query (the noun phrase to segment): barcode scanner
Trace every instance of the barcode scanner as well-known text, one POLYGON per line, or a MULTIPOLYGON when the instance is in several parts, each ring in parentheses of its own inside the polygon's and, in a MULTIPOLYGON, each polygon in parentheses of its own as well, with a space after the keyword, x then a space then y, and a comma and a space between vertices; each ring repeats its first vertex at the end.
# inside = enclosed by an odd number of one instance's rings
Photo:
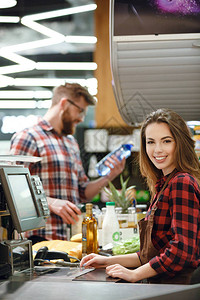
POLYGON ((51 260, 60 259, 64 260, 64 262, 70 263, 70 258, 76 260, 76 262, 78 262, 80 261, 76 258, 68 255, 68 253, 60 251, 53 251, 48 249, 48 247, 44 246, 37 251, 34 261, 34 265, 37 266, 44 262, 44 260, 51 260))

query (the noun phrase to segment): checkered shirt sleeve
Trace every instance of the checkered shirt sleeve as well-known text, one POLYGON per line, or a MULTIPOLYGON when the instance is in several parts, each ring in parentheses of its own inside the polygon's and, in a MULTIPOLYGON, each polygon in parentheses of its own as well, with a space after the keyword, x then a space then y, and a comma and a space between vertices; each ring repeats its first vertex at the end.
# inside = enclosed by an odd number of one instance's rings
MULTIPOLYGON (((150 260, 151 267, 158 273, 165 273, 172 276, 186 267, 192 267, 196 268, 200 263, 200 189, 198 184, 192 176, 186 173, 177 173, 171 180, 161 196, 157 204, 157 209, 154 218, 154 225, 152 233, 152 241, 155 247, 160 252, 160 256, 157 256, 150 260)), ((147 214, 146 218, 148 218, 149 213, 154 204, 152 203, 147 214)), ((157 185, 158 193, 162 185, 157 185)))

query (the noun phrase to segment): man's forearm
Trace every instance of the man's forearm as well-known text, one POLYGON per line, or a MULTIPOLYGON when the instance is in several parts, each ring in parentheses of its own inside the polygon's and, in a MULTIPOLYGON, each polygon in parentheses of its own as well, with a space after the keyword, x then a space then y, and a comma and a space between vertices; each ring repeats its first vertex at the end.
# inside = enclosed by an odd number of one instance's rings
POLYGON ((87 200, 90 200, 91 199, 100 192, 103 187, 107 186, 109 180, 106 175, 105 177, 102 177, 96 180, 92 181, 89 182, 85 190, 85 196, 87 200))

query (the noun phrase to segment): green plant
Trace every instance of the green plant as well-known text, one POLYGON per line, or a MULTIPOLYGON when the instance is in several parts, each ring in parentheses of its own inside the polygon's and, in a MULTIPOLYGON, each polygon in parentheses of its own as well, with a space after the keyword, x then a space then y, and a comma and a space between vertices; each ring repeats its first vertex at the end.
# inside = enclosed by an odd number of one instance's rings
POLYGON ((127 188, 127 183, 128 185, 129 178, 128 178, 124 181, 122 174, 120 176, 121 190, 117 190, 114 185, 110 182, 107 184, 109 185, 109 189, 105 187, 104 189, 110 201, 114 201, 117 208, 118 207, 122 207, 122 213, 127 213, 128 207, 130 207, 132 205, 133 197, 133 190, 135 187, 136 186, 131 186, 127 188))

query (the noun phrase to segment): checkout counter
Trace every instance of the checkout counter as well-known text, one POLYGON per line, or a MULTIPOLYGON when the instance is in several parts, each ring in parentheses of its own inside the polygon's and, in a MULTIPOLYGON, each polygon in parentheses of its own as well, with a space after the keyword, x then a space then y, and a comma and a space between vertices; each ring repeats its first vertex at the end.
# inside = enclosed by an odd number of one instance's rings
POLYGON ((0 218, 11 216, 8 235, 9 239, 0 241, 0 299, 44 299, 53 300, 58 299, 83 300, 96 299, 94 300, 143 299, 153 299, 198 300, 200 299, 200 284, 196 284, 188 286, 184 285, 170 285, 135 283, 130 283, 114 278, 108 277, 103 269, 85 269, 81 270, 77 264, 75 267, 67 266, 46 265, 46 266, 34 265, 31 241, 22 239, 22 233, 28 230, 39 228, 45 226, 45 220, 49 214, 48 206, 43 188, 40 180, 38 176, 31 176, 28 169, 22 166, 12 165, 0 165, 0 218), (21 237, 21 239, 15 239, 13 233, 15 229, 21 237))
POLYGON ((143 284, 137 283, 133 284, 119 281, 115 281, 111 278, 106 277, 105 270, 96 270, 83 274, 80 277, 78 268, 74 270, 67 267, 57 268, 50 269, 46 267, 39 269, 37 267, 33 270, 25 273, 21 272, 0 283, 0 299, 30 299, 28 300, 36 299, 61 300, 65 299, 76 300, 113 300, 135 300, 145 299, 176 300, 200 300, 200 284, 190 285, 192 286, 180 285, 143 284))

